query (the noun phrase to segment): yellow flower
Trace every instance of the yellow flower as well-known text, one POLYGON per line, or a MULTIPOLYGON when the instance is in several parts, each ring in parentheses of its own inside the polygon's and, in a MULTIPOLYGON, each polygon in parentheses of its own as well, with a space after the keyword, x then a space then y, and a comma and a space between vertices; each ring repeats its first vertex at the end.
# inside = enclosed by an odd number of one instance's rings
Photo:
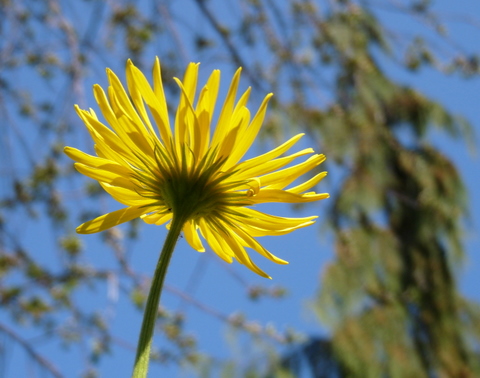
POLYGON ((168 110, 162 83, 160 63, 156 58, 153 70, 153 88, 142 73, 130 60, 126 69, 128 96, 117 76, 111 70, 107 70, 109 85, 107 95, 99 85, 94 85, 94 94, 102 113, 110 128, 101 122, 93 110, 76 109, 94 141, 97 156, 92 156, 71 147, 65 147, 65 153, 76 162, 75 167, 81 173, 96 180, 115 199, 127 207, 104 215, 80 225, 76 232, 85 234, 99 232, 139 217, 149 224, 161 225, 175 218, 182 220, 184 237, 196 251, 205 252, 200 235, 221 258, 230 263, 234 258, 261 276, 270 277, 253 263, 245 249, 250 248, 276 263, 283 264, 287 262, 271 254, 254 238, 267 235, 282 235, 314 223, 315 216, 300 218, 285 218, 266 214, 247 206, 270 202, 297 203, 317 201, 329 197, 326 193, 319 194, 309 190, 325 176, 326 172, 318 174, 304 183, 285 189, 290 184, 325 160, 325 155, 314 154, 310 148, 282 157, 304 134, 297 135, 278 147, 262 155, 239 162, 254 141, 261 127, 271 94, 266 96, 253 119, 246 105, 250 92, 249 87, 235 104, 241 69, 234 75, 215 128, 211 127, 220 81, 220 70, 214 70, 195 101, 199 64, 189 64, 182 81, 175 79, 181 90, 173 131, 170 126, 168 110), (293 166, 288 166, 295 158, 311 155, 306 161, 293 166))

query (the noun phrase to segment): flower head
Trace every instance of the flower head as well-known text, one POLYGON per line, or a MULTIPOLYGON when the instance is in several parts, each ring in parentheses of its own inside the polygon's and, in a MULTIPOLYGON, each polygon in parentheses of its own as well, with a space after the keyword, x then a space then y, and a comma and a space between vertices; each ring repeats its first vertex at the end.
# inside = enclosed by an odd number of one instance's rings
POLYGON ((253 118, 246 106, 250 92, 250 88, 235 102, 241 69, 234 75, 215 128, 211 127, 220 81, 220 71, 213 72, 195 100, 198 74, 198 64, 189 63, 182 82, 175 78, 181 92, 172 132, 161 76, 160 61, 156 59, 153 70, 153 88, 141 71, 128 61, 126 70, 128 95, 117 76, 107 69, 109 85, 107 95, 99 85, 94 85, 94 96, 109 127, 101 122, 93 110, 76 109, 95 143, 96 157, 70 147, 65 147, 65 153, 76 162, 75 167, 81 173, 96 180, 115 199, 126 207, 91 220, 79 226, 76 232, 85 234, 99 232, 139 217, 147 223, 159 225, 170 222, 174 216, 183 223, 183 233, 189 244, 199 252, 205 251, 200 235, 221 258, 230 263, 234 258, 263 277, 270 277, 254 264, 244 248, 251 248, 272 261, 283 265, 287 262, 271 254, 254 238, 267 235, 281 235, 314 223, 315 216, 300 218, 273 217, 250 207, 257 204, 270 202, 299 203, 316 201, 329 197, 326 193, 319 194, 309 190, 325 177, 326 171, 290 189, 284 189, 298 178, 323 162, 325 157, 308 148, 287 156, 283 156, 304 134, 299 134, 278 147, 262 155, 240 162, 254 141, 261 127, 271 94, 266 96, 253 118), (288 166, 295 158, 310 155, 308 159, 296 165, 288 166))

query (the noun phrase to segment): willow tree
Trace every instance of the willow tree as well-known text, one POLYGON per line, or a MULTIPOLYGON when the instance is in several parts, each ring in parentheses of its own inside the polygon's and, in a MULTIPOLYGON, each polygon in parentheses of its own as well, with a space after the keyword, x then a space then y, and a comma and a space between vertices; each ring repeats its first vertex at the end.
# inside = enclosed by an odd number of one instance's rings
MULTIPOLYGON (((346 176, 337 192, 328 217, 335 235, 335 259, 325 269, 314 307, 321 321, 330 326, 332 331, 331 339, 312 339, 298 351, 286 357, 283 362, 292 369, 300 369, 299 359, 307 361, 315 376, 422 377, 473 377, 480 373, 479 352, 480 330, 476 324, 480 314, 478 305, 465 299, 458 290, 456 273, 464 255, 462 243, 462 226, 468 213, 468 202, 464 185, 457 169, 451 161, 428 141, 434 129, 443 131, 447 137, 471 139, 471 127, 462 117, 452 115, 444 106, 423 95, 414 87, 396 82, 381 65, 385 58, 401 58, 387 36, 387 29, 369 6, 359 8, 349 1, 323 14, 308 14, 315 37, 316 52, 325 65, 334 68, 333 101, 323 109, 294 103, 290 107, 292 120, 303 114, 304 126, 319 139, 328 156, 346 170, 346 176)), ((437 59, 420 38, 404 51, 403 62, 405 70, 415 71, 424 66, 435 66, 437 59)), ((427 3, 407 7, 411 14, 433 18, 427 3)), ((468 62, 459 58, 467 75, 478 70, 477 60, 473 58, 468 62)))

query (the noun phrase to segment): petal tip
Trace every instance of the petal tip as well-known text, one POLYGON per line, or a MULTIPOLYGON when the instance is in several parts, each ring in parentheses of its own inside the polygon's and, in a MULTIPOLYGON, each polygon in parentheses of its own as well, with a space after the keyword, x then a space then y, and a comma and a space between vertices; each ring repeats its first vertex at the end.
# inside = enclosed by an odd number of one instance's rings
POLYGON ((82 224, 76 228, 76 232, 79 234, 88 234, 88 230, 85 226, 85 223, 82 224))

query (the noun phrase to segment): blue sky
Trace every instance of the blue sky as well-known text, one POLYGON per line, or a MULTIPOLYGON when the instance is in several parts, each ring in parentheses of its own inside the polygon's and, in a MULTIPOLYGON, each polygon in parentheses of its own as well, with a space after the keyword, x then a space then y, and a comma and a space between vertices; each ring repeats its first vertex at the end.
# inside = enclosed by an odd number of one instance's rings
MULTIPOLYGON (((210 251, 203 254, 195 252, 184 239, 180 239, 170 266, 161 303, 169 309, 185 312, 187 320, 186 329, 197 338, 201 350, 220 358, 245 356, 252 351, 229 341, 227 324, 221 317, 242 312, 252 325, 257 324, 263 330, 271 326, 281 331, 291 328, 306 334, 324 334, 328 331, 318 323, 308 304, 319 287, 322 270, 333 257, 331 234, 319 232, 327 205, 327 200, 305 206, 300 212, 294 212, 286 205, 265 206, 264 211, 277 215, 294 216, 320 215, 318 224, 281 237, 262 238, 261 242, 272 252, 290 262, 288 266, 276 265, 258 256, 253 259, 273 277, 272 281, 261 278, 237 263, 230 265, 224 263, 210 251), (282 299, 263 298, 253 303, 247 296, 248 288, 257 285, 267 288, 284 287, 288 289, 288 296, 282 299), (176 291, 187 293, 194 301, 180 297, 176 291)), ((478 283, 480 239, 477 232, 480 220, 480 199, 476 195, 480 190, 478 153, 472 153, 461 143, 438 133, 430 136, 433 143, 455 162, 465 180, 470 198, 471 220, 465 224, 465 243, 467 254, 464 266, 458 271, 461 290, 468 298, 480 301, 480 294, 477 289, 478 283)), ((428 96, 444 104, 452 112, 464 115, 474 126, 478 136, 480 121, 480 78, 462 79, 455 75, 447 77, 431 70, 423 70, 416 74, 406 74, 393 64, 388 64, 387 69, 398 81, 411 84, 428 96)), ((85 303, 86 308, 100 308, 118 337, 134 348, 140 327, 142 314, 135 310, 126 296, 118 293, 119 288, 113 279, 108 285, 78 293, 78 299, 85 303)), ((165 227, 141 225, 139 242, 127 249, 134 267, 147 276, 151 275, 166 234, 165 227)), ((65 352, 55 343, 44 343, 42 338, 38 339, 34 329, 26 329, 25 338, 33 337, 32 344, 53 361, 66 376, 78 376, 84 367, 84 361, 78 356, 85 352, 76 346, 65 352)), ((119 347, 100 366, 101 376, 128 376, 131 370, 134 353, 127 348, 119 347)), ((100 266, 115 266, 115 260, 110 251, 104 253, 97 235, 81 236, 85 246, 85 260, 94 262, 100 266)), ((452 38, 471 50, 478 51, 479 31, 466 26, 464 22, 449 23, 452 38)), ((18 377, 14 364, 21 363, 27 377, 35 368, 30 365, 18 346, 8 351, 5 378, 18 377)), ((26 243, 32 246, 52 243, 48 236, 49 226, 38 222, 21 231, 31 236, 26 243)), ((446 0, 439 2, 439 9, 447 16, 459 10, 471 15, 480 15, 480 3, 465 0, 454 7, 446 0)), ((151 376, 177 374, 176 367, 151 366, 151 376)), ((409 28, 398 16, 386 13, 381 16, 392 25, 409 28)), ((319 191, 335 191, 328 176, 318 187, 319 191)), ((97 82, 104 86, 107 80, 101 71, 98 76, 91 77, 92 84, 97 82)), ((203 75, 208 75, 213 64, 209 62, 201 67, 203 75)), ((255 108, 264 94, 255 95, 251 108, 255 108)), ((92 96, 87 94, 88 105, 96 109, 92 96)), ((104 205, 110 209, 117 209, 118 205, 111 201, 104 205)), ((258 144, 251 153, 262 152, 258 144)), ((229 81, 229 72, 223 75, 224 82, 229 81)), ((200 57, 192 55, 189 60, 198 61, 200 57)), ((157 335, 156 342, 163 343, 161 335, 157 335)), ((55 258, 54 253, 49 256, 47 251, 46 260, 55 258)), ((124 78, 123 71, 118 71, 119 77, 124 78)), ((84 138, 81 143, 89 144, 84 138)), ((2 321, 9 322, 1 316, 2 321)))

